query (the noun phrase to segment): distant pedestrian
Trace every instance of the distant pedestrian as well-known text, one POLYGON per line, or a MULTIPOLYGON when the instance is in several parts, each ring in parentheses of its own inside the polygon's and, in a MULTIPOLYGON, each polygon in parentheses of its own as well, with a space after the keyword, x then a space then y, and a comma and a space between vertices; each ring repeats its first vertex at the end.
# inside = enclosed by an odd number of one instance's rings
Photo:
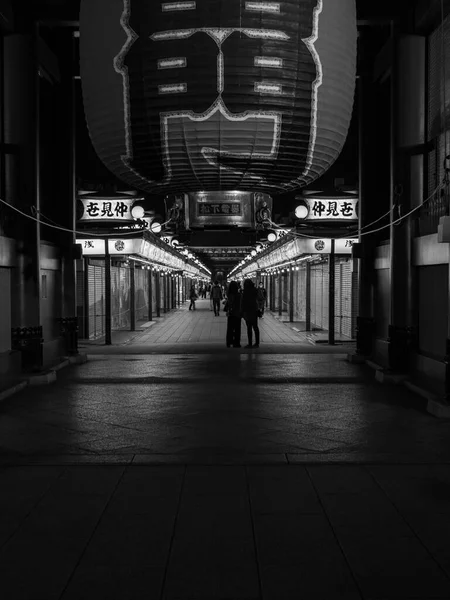
POLYGON ((257 299, 258 303, 259 311, 258 317, 262 318, 264 314, 265 305, 266 305, 267 294, 266 290, 262 281, 260 281, 257 290, 257 299))
POLYGON ((220 302, 223 298, 221 286, 220 286, 218 281, 216 280, 213 285, 211 289, 211 293, 210 298, 211 296, 215 316, 219 316, 220 310, 220 302))
POLYGON ((190 299, 190 303, 189 310, 194 309, 192 310, 196 310, 195 303, 195 302, 198 298, 194 285, 192 285, 190 291, 189 297, 190 299))
POLYGON ((227 318, 226 345, 229 347, 240 348, 241 346, 240 342, 241 332, 241 296, 236 281, 231 281, 228 288, 226 304, 227 318))
POLYGON ((242 313, 243 317, 246 322, 247 330, 248 344, 245 348, 259 347, 260 335, 258 324, 258 314, 259 308, 257 298, 257 291, 254 284, 249 278, 244 281, 244 286, 242 300, 242 313), (253 331, 255 334, 255 344, 252 346, 253 331))

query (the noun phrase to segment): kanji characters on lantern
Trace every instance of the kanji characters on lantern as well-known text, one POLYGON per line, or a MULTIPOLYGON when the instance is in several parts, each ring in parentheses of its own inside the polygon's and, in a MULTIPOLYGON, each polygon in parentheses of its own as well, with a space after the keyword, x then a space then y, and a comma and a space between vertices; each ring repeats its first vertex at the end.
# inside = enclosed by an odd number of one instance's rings
POLYGON ((80 27, 81 74, 86 115, 93 143, 99 155, 114 173, 136 187, 155 193, 166 193, 231 190, 279 192, 304 186, 320 176, 336 159, 345 139, 352 112, 356 65, 356 19, 355 0, 283 0, 276 2, 253 2, 245 0, 204 0, 169 2, 150 2, 146 0, 81 0, 80 27), (108 14, 107 29, 100 18, 104 12, 108 14), (98 33, 102 30, 101 52, 98 45, 98 33))

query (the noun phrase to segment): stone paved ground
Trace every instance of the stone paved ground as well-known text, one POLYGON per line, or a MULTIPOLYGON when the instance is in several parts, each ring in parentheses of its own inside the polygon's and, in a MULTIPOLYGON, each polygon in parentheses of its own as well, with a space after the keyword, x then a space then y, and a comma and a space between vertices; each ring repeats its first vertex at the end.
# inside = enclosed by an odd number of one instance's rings
POLYGON ((91 358, 86 364, 59 371, 57 382, 48 386, 28 388, 0 403, 0 598, 8 600, 163 600, 290 600, 300 598, 319 600, 423 600, 450 599, 450 423, 425 413, 423 401, 402 387, 377 385, 370 369, 346 362, 345 347, 317 347, 268 315, 264 318, 261 349, 226 349, 223 342, 225 318, 212 316, 207 306, 193 314, 182 308, 137 333, 117 335, 113 347, 87 343, 91 358))

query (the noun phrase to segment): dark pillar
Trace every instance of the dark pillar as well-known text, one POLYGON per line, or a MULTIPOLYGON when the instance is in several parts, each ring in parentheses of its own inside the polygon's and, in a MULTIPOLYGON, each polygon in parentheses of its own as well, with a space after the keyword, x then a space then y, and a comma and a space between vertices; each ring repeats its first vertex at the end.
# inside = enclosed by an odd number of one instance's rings
POLYGON ((282 315, 283 297, 283 274, 281 270, 278 275, 278 293, 279 297, 278 300, 278 313, 280 317, 282 315))
POLYGON ((85 339, 89 339, 89 258, 85 256, 83 260, 84 264, 84 269, 83 274, 84 284, 83 313, 83 331, 85 339))
POLYGON ((306 261, 306 274, 305 297, 305 327, 306 331, 311 331, 311 263, 308 261, 306 261))
POLYGON ((328 264, 329 266, 329 290, 328 299, 329 303, 328 312, 329 330, 328 342, 331 346, 335 344, 335 240, 333 237, 331 240, 331 251, 330 251, 328 264))
POLYGON ((63 297, 62 316, 70 317, 76 315, 77 310, 76 295, 76 261, 74 258, 74 246, 76 239, 75 228, 76 230, 76 156, 76 132, 77 128, 76 119, 75 87, 77 83, 75 79, 73 70, 76 64, 76 40, 72 31, 71 34, 71 46, 72 62, 65 79, 67 82, 67 95, 69 99, 68 108, 68 118, 70 119, 69 146, 68 150, 69 158, 69 173, 68 190, 69 200, 67 212, 68 224, 68 228, 72 228, 73 232, 64 233, 65 242, 70 250, 62 256, 63 273, 63 297))
POLYGON ((170 277, 168 273, 165 273, 164 278, 164 312, 166 313, 171 310, 170 309, 170 277))
POLYGON ((161 279, 162 275, 159 271, 155 271, 155 285, 156 307, 156 317, 160 317, 161 315, 161 279))
POLYGON ((105 345, 111 345, 112 341, 111 336, 112 325, 111 318, 111 257, 109 253, 108 239, 105 239, 105 345))
MULTIPOLYGON (((27 214, 31 214, 30 205, 38 209, 40 200, 39 179, 39 133, 38 126, 39 94, 39 83, 37 57, 37 35, 31 32, 26 35, 6 35, 3 40, 4 60, 4 101, 5 129, 4 142, 19 146, 19 156, 16 164, 11 161, 11 166, 6 165, 6 171, 18 184, 16 206, 27 214)), ((11 306, 11 325, 15 328, 40 327, 40 300, 41 296, 39 223, 15 214, 11 216, 12 228, 10 237, 16 239, 16 264, 11 274, 12 301, 11 306)), ((39 212, 34 215, 39 219, 39 212)))
POLYGON ((135 332, 136 328, 136 304, 135 281, 135 264, 132 259, 130 262, 130 330, 135 332))
POLYGON ((272 275, 272 311, 275 312, 276 308, 276 276, 274 272, 272 275))
POLYGON ((406 373, 409 367, 409 334, 408 319, 409 297, 408 290, 411 284, 409 278, 411 267, 410 262, 409 231, 405 224, 398 226, 394 224, 400 213, 407 214, 409 207, 407 194, 399 192, 399 183, 403 189, 407 185, 406 178, 402 177, 403 163, 397 150, 398 140, 397 119, 400 107, 397 106, 398 78, 399 71, 397 61, 397 51, 398 37, 392 23, 391 28, 392 54, 391 58, 392 62, 390 82, 390 186, 391 190, 390 201, 391 214, 390 229, 390 320, 388 334, 388 352, 389 368, 394 371, 406 373), (402 209, 394 209, 395 205, 399 205, 402 209))
POLYGON ((151 321, 153 317, 152 313, 153 309, 153 302, 152 295, 153 289, 152 280, 153 276, 153 272, 150 268, 150 270, 148 270, 148 320, 151 321))
POLYGON ((289 322, 293 323, 294 317, 294 274, 292 266, 293 265, 289 265, 289 322))
POLYGON ((174 275, 172 279, 173 289, 173 308, 176 309, 178 304, 178 292, 177 290, 178 288, 177 284, 178 280, 178 275, 174 275))

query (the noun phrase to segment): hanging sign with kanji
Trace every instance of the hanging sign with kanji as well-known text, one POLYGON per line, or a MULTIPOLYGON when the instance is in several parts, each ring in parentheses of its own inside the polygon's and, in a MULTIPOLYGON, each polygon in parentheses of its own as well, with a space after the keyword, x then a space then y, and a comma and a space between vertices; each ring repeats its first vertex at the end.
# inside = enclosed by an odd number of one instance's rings
POLYGON ((258 195, 258 201, 261 202, 260 197, 270 209, 272 205, 272 200, 269 195, 261 193, 254 194, 250 192, 240 191, 206 192, 200 192, 187 194, 186 204, 187 208, 187 213, 186 224, 188 228, 193 227, 203 227, 206 225, 222 225, 227 226, 232 225, 242 227, 255 227, 255 215, 256 201, 254 196, 258 195))
POLYGON ((307 221, 358 221, 358 216, 357 209, 358 199, 350 197, 340 198, 316 198, 306 197, 301 200, 307 205, 308 213, 304 220, 307 221))
POLYGON ((131 199, 125 198, 114 199, 105 197, 99 198, 87 198, 85 197, 80 199, 83 206, 83 213, 79 220, 82 221, 108 222, 113 221, 134 221, 131 213, 132 205, 136 202, 136 198, 131 199))

